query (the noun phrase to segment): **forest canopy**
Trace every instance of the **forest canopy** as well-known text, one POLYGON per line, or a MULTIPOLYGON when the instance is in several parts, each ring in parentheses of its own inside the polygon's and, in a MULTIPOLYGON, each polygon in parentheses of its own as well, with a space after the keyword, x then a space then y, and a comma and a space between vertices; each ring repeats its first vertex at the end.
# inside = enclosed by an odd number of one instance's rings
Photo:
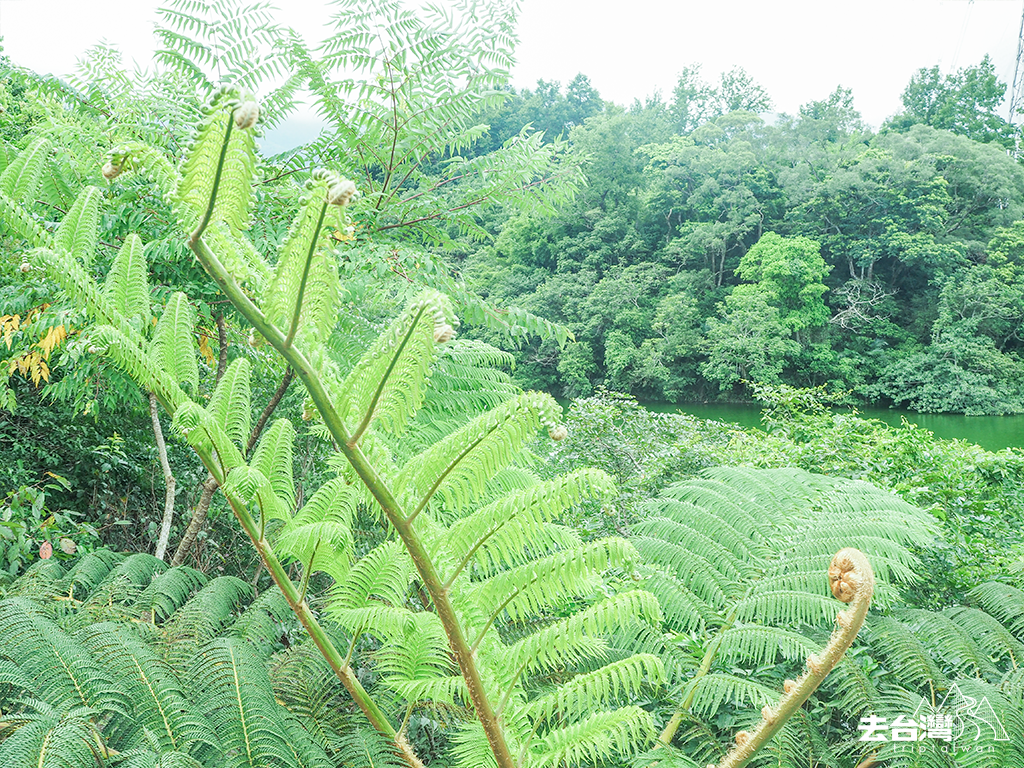
POLYGON ((924 411, 998 414, 1024 409, 1020 328, 1024 319, 1023 252, 1013 246, 1024 210, 1024 171, 1011 155, 1012 129, 997 112, 1007 90, 987 60, 942 77, 937 68, 919 70, 903 94, 904 110, 874 132, 861 122, 852 92, 839 86, 827 99, 806 103, 796 115, 770 114, 770 95, 739 69, 709 84, 696 66, 684 69, 670 100, 655 97, 625 108, 604 102, 582 74, 564 88, 548 81, 514 94, 488 117, 492 147, 525 122, 566 140, 582 162, 588 183, 569 207, 550 218, 513 212, 495 223, 496 240, 467 255, 462 265, 468 280, 495 300, 513 302, 571 327, 576 341, 563 349, 536 343, 519 354, 521 380, 568 396, 587 395, 599 384, 654 400, 748 399, 747 383, 821 386, 848 392, 848 402, 894 404, 924 411), (768 269, 754 268, 752 258, 766 248, 771 251, 768 269))

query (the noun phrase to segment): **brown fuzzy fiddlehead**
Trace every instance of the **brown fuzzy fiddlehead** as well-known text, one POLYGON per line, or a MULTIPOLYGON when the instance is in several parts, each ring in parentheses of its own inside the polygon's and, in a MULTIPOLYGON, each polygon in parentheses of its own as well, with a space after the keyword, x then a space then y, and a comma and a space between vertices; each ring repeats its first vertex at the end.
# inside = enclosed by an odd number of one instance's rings
POLYGON ((872 598, 875 581, 872 569, 865 555, 855 548, 845 548, 835 555, 828 570, 831 591, 836 598, 850 606, 836 615, 837 626, 822 652, 808 656, 804 673, 796 680, 785 680, 783 695, 776 705, 762 709, 762 719, 754 730, 738 732, 735 747, 718 763, 718 768, 742 768, 775 734, 821 684, 852 644, 864 621, 872 598))

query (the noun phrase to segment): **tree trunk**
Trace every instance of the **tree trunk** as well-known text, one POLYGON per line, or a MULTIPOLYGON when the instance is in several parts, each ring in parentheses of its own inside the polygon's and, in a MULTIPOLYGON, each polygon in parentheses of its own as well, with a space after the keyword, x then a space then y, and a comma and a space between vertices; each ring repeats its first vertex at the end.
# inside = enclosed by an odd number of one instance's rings
POLYGON ((165 483, 165 506, 159 535, 154 556, 163 561, 166 552, 174 511, 175 489, 176 482, 168 462, 166 447, 159 419, 156 395, 150 392, 149 399, 150 412, 155 439, 165 483))
POLYGON ((201 497, 193 512, 190 522, 179 544, 171 561, 172 568, 181 565, 185 557, 193 545, 207 518, 213 495, 219 486, 218 482, 209 474, 204 484, 201 497))

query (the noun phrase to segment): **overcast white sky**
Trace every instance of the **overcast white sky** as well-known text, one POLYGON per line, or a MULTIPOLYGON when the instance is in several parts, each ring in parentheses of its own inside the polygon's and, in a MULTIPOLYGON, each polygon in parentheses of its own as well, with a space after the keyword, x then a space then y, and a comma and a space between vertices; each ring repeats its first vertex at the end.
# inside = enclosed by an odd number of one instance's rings
MULTIPOLYGON (((531 87, 538 78, 566 82, 579 72, 586 74, 603 97, 625 105, 658 90, 669 97, 680 68, 699 62, 708 80, 736 65, 742 66, 771 93, 778 111, 794 113, 801 103, 825 97, 839 84, 853 89, 856 106, 870 124, 877 125, 900 108, 899 95, 916 69, 938 64, 944 72, 977 63, 986 52, 992 56, 1002 81, 1012 83, 1023 0, 862 0, 842 2, 823 0, 592 0, 523 0, 519 26, 520 43, 514 85, 531 87)), ((151 31, 159 2, 113 0, 0 0, 0 32, 6 52, 14 62, 45 73, 68 74, 83 51, 102 39, 120 48, 127 58, 148 66, 154 45, 151 31)), ((280 1, 278 19, 311 39, 316 39, 330 12, 323 0, 280 1)))

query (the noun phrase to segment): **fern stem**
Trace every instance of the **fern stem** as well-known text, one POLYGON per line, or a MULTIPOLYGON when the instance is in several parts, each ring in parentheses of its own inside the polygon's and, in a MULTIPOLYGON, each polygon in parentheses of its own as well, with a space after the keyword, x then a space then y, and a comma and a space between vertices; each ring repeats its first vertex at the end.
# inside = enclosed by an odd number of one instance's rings
POLYGON ((858 549, 846 548, 836 554, 828 571, 833 593, 838 599, 851 604, 836 616, 837 626, 828 643, 821 653, 808 658, 805 672, 795 681, 787 681, 784 694, 774 707, 766 706, 762 712, 762 719, 753 732, 737 734, 736 745, 718 764, 718 768, 743 768, 770 740, 821 684, 852 644, 865 620, 873 594, 874 576, 868 559, 858 549))
POLYGON ((308 605, 301 596, 274 552, 269 542, 258 534, 257 524, 246 507, 232 492, 224 493, 236 517, 249 537, 273 579, 296 616, 336 675, 373 726, 382 734, 397 741, 397 733, 385 714, 365 690, 346 661, 313 615, 308 605))
POLYGON ((288 333, 285 339, 285 347, 290 348, 297 332, 302 312, 302 304, 312 261, 316 250, 327 209, 328 203, 326 198, 323 203, 308 251, 302 276, 297 295, 295 308, 288 333))
POLYGON ((735 621, 736 609, 734 608, 728 615, 717 636, 707 649, 696 673, 690 681, 691 688, 689 693, 668 722, 659 737, 659 741, 666 745, 670 744, 681 723, 684 716, 689 711, 696 693, 696 682, 707 675, 720 647, 726 632, 735 621))
POLYGON ((229 113, 227 117, 227 126, 218 161, 211 190, 210 198, 205 213, 196 228, 191 234, 188 242, 191 248, 199 240, 211 220, 214 209, 225 160, 230 143, 230 139, 234 125, 234 121, 229 113))
POLYGON ((408 330, 402 339, 376 389, 362 420, 349 440, 349 446, 354 448, 372 421, 372 417, 385 387, 401 355, 415 331, 426 309, 425 303, 416 314, 411 323, 408 330))
MULTIPOLYGON (((211 276, 241 313, 285 359, 302 381, 336 444, 377 502, 400 537, 430 596, 466 683, 469 694, 499 768, 516 768, 502 726, 493 708, 457 615, 427 549, 405 515, 402 506, 358 446, 352 448, 347 430, 316 370, 299 350, 286 344, 284 335, 271 324, 244 292, 201 238, 197 238, 188 244, 211 276)), ((294 587, 285 575, 284 580, 294 593, 294 587)), ((292 606, 297 614, 300 606, 292 606)), ((264 541, 269 554, 273 554, 264 541)))

